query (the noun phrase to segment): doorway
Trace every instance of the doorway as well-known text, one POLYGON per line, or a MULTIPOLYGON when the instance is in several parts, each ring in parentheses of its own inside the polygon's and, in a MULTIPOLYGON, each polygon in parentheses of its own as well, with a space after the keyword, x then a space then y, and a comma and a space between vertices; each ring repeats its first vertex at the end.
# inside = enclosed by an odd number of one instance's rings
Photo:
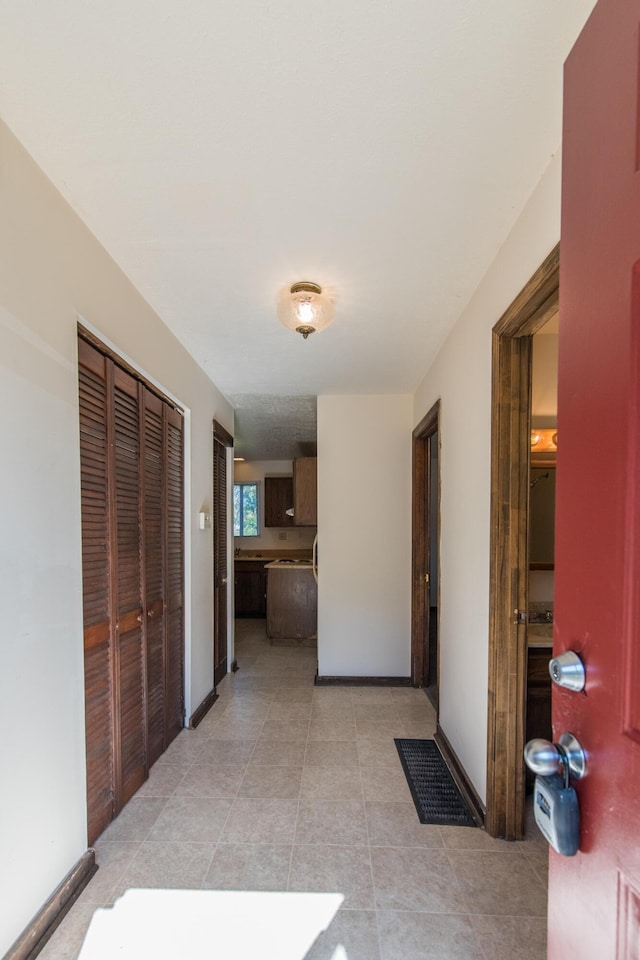
MULTIPOLYGON (((528 570, 526 644, 526 689, 525 742, 537 738, 552 740, 551 708, 552 686, 549 667, 553 646, 555 575, 555 511, 556 465, 558 442, 557 419, 558 361, 559 327, 557 313, 532 338, 530 472, 529 479, 528 529, 528 570)), ((526 793, 532 792, 534 777, 531 771, 526 770, 526 793)))
POLYGON ((218 421, 213 421, 213 539, 214 583, 214 635, 213 640, 214 662, 214 691, 228 671, 228 648, 227 625, 228 599, 228 562, 227 558, 228 542, 227 507, 228 503, 227 484, 227 450, 233 446, 233 438, 218 421))
POLYGON ((528 545, 531 420, 532 338, 558 311, 559 270, 559 248, 557 244, 493 329, 492 394, 491 528, 488 699, 487 789, 486 829, 493 836, 513 840, 524 837, 525 799, 525 778, 523 752, 525 742, 529 565, 528 545))
POLYGON ((423 688, 437 712, 439 697, 439 652, 438 647, 440 507, 440 451, 439 400, 413 432, 412 601, 412 684, 423 688))

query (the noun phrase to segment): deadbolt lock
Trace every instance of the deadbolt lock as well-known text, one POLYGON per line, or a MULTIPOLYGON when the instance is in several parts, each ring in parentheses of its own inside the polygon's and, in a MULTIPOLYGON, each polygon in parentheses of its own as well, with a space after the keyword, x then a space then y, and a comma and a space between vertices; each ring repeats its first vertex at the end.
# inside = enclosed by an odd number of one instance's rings
POLYGON ((551 659, 549 663, 549 672, 552 680, 557 685, 578 693, 584 689, 586 680, 585 667, 579 655, 573 651, 569 650, 551 659))

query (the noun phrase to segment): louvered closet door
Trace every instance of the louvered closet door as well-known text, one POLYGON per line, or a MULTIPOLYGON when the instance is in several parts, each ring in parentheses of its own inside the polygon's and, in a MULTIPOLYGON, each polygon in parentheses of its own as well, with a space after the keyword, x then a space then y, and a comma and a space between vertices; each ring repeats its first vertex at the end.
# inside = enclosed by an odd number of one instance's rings
POLYGON ((183 418, 179 412, 165 404, 166 470, 166 496, 165 505, 166 527, 166 582, 167 624, 165 650, 166 676, 165 717, 165 747, 177 736, 184 724, 184 453, 183 418))
POLYGON ((165 749, 165 565, 164 446, 164 423, 163 410, 165 405, 161 399, 145 389, 143 430, 144 442, 144 543, 145 577, 147 696, 148 763, 150 767, 165 749))
POLYGON ((90 844, 112 820, 114 814, 113 711, 113 670, 111 637, 110 536, 107 418, 107 381, 105 357, 84 341, 79 339, 80 445, 81 475, 84 646, 88 829, 90 844))
POLYGON ((115 596, 116 616, 115 668, 116 674, 116 756, 120 758, 116 765, 116 798, 118 809, 134 794, 146 777, 146 668, 143 635, 141 509, 141 483, 140 403, 142 388, 133 377, 114 365, 114 478, 115 500, 113 505, 115 526, 116 572, 115 596))
POLYGON ((89 842, 93 842, 143 782, 151 766, 183 726, 184 648, 184 493, 183 417, 172 406, 86 341, 79 338, 79 368, 85 676, 89 842))

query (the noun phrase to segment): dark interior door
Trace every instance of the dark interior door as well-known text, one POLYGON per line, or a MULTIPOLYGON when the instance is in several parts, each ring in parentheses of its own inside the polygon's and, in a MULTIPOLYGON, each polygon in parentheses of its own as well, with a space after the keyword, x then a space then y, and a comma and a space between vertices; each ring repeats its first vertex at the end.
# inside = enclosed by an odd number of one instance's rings
POLYGON ((428 476, 426 494, 428 499, 427 518, 428 554, 428 581, 426 585, 427 592, 428 626, 425 637, 426 647, 424 658, 425 670, 424 683, 425 691, 437 711, 439 700, 438 653, 438 591, 439 569, 439 436, 437 428, 427 439, 428 476))
POLYGON ((439 559, 439 487, 440 481, 439 458, 439 402, 437 402, 413 431, 412 501, 412 680, 415 686, 423 688, 437 710, 438 704, 438 631, 439 559))
POLYGON ((228 669, 227 634, 228 588, 228 564, 227 560, 228 538, 227 512, 228 506, 227 483, 227 449, 233 445, 233 439, 218 422, 214 420, 213 431, 213 521, 214 581, 214 686, 218 685, 226 674, 228 669))
POLYGON ((115 553, 115 575, 113 579, 115 696, 116 736, 115 744, 116 806, 118 810, 137 791, 147 775, 146 748, 146 716, 145 709, 146 675, 143 630, 141 504, 140 390, 138 382, 124 371, 112 365, 113 381, 113 497, 111 503, 113 515, 113 549, 115 553))
POLYGON ((163 404, 160 398, 145 390, 143 431, 144 443, 144 542, 146 629, 146 658, 148 693, 147 700, 148 755, 150 767, 164 750, 165 677, 164 633, 165 629, 165 550, 163 501, 164 497, 164 443, 163 404))
POLYGON ((177 736, 184 724, 184 478, 184 442, 182 413, 165 403, 164 410, 165 460, 166 478, 164 508, 165 528, 165 562, 166 604, 165 659, 165 747, 177 736))
POLYGON ((83 605, 88 828, 89 842, 93 841, 113 818, 115 789, 114 775, 113 702, 114 675, 112 635, 110 529, 109 484, 107 426, 107 399, 106 358, 92 348, 84 340, 79 340, 79 389, 82 531, 83 605))
POLYGON ((147 716, 149 765, 151 766, 182 728, 184 717, 184 591, 184 558, 183 419, 181 414, 150 391, 144 390, 144 511, 143 515, 144 533, 147 682, 147 716))
POLYGON ((151 765, 183 726, 184 651, 184 467, 182 415, 83 337, 78 340, 82 527, 87 791, 89 842, 93 842, 144 781, 151 765))

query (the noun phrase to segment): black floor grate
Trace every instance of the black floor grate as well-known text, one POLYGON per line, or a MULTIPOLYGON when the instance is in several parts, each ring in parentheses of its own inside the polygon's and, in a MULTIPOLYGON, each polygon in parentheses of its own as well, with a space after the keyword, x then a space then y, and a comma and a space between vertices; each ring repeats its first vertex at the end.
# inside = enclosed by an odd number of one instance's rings
POLYGON ((448 768, 434 740, 395 739, 395 742, 416 808, 420 822, 426 824, 473 826, 477 825, 448 768))

